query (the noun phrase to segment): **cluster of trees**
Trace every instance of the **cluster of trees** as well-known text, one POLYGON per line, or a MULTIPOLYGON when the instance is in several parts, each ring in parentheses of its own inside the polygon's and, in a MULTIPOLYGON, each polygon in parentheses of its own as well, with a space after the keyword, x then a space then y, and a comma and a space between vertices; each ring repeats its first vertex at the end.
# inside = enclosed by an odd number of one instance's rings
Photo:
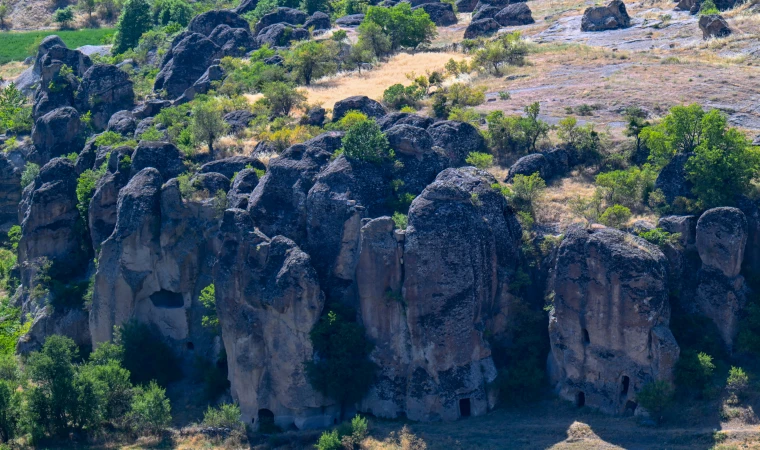
POLYGON ((25 434, 35 443, 66 436, 71 432, 92 433, 102 429, 106 425, 132 429, 140 433, 155 433, 168 426, 171 419, 170 405, 163 388, 154 381, 141 385, 133 384, 134 375, 124 368, 124 362, 130 357, 123 347, 113 344, 103 344, 85 359, 81 358, 78 349, 70 339, 62 336, 50 336, 40 351, 31 353, 21 364, 13 355, 0 356, 0 419, 0 441, 5 442, 25 434))

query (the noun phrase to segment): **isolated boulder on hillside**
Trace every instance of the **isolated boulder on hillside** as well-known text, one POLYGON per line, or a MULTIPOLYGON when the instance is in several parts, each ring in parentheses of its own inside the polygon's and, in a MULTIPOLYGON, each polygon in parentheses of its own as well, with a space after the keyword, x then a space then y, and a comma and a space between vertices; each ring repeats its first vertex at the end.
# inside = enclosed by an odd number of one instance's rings
POLYGON ((542 153, 537 153, 524 156, 517 160, 510 168, 505 182, 510 182, 514 179, 515 175, 520 175, 529 176, 535 173, 538 173, 542 179, 547 180, 549 177, 549 164, 546 157, 542 153))
POLYGON ((591 32, 611 30, 630 27, 631 22, 624 3, 620 0, 614 0, 606 6, 599 6, 586 9, 583 16, 581 24, 581 30, 585 32, 591 32))
POLYGON ((336 122, 342 118, 347 113, 354 110, 358 111, 366 115, 370 118, 382 118, 386 113, 385 108, 378 102, 366 96, 353 96, 336 102, 333 108, 333 122, 336 122))
POLYGON ((414 7, 413 10, 421 9, 425 11, 436 26, 449 26, 457 23, 457 18, 454 12, 453 7, 450 3, 440 2, 435 3, 425 3, 414 7))
POLYGON ((219 25, 226 25, 232 28, 241 28, 250 31, 250 26, 247 21, 232 11, 224 10, 211 10, 194 17, 189 24, 187 28, 189 32, 201 34, 208 37, 219 25))
POLYGON ((457 0, 456 3, 457 11, 461 13, 469 13, 473 11, 477 4, 479 0, 457 0))
POLYGON ((526 3, 515 3, 507 6, 494 16, 494 19, 502 26, 518 26, 531 24, 535 22, 532 16, 532 12, 526 3))
POLYGON ((710 15, 704 15, 699 18, 699 26, 703 34, 703 38, 706 39, 714 37, 719 38, 729 36, 732 32, 725 19, 721 15, 715 14, 710 15))
POLYGON ((466 29, 464 36, 465 39, 473 39, 491 35, 497 32, 500 27, 497 21, 491 18, 486 18, 484 19, 476 20, 470 23, 466 29))
POLYGON ((115 112, 108 121, 107 130, 125 136, 133 136, 137 126, 137 121, 133 113, 127 110, 115 112))
POLYGON ((268 45, 271 47, 287 47, 294 41, 309 39, 309 35, 308 31, 301 28, 296 28, 284 23, 276 23, 262 29, 255 38, 257 45, 261 46, 268 45))
POLYGON ((391 148, 396 152, 414 156, 421 155, 431 149, 433 145, 433 140, 429 133, 424 129, 409 125, 400 124, 392 127, 385 132, 391 148))
POLYGON ((323 12, 317 11, 303 23, 303 28, 308 30, 313 28, 315 31, 324 30, 329 30, 331 27, 331 22, 329 16, 323 12))
POLYGON ((199 173, 219 173, 232 180, 235 174, 249 167, 253 169, 266 170, 266 166, 257 159, 252 157, 242 156, 234 156, 210 162, 205 164, 200 168, 199 173))
POLYGON ((445 120, 437 122, 426 129, 433 139, 434 145, 440 147, 444 150, 451 161, 453 166, 462 165, 469 154, 473 152, 488 152, 485 140, 477 129, 469 123, 445 120))
POLYGON ((554 309, 550 315, 549 330, 552 355, 549 361, 549 374, 560 396, 580 406, 590 406, 612 414, 622 414, 637 407, 636 394, 648 383, 659 380, 671 381, 680 350, 669 328, 670 306, 668 301, 667 260, 659 248, 642 239, 615 229, 608 228, 592 230, 576 228, 566 234, 558 252, 552 289, 554 293, 554 309))
POLYGON ((168 142, 158 142, 142 141, 134 151, 132 156, 131 173, 134 175, 146 168, 151 167, 157 169, 163 178, 167 180, 178 176, 187 170, 183 163, 182 154, 178 148, 173 144, 168 142))
POLYGON ((335 22, 336 25, 343 27, 357 27, 361 24, 364 19, 364 14, 355 14, 351 15, 347 15, 337 19, 335 22))
POLYGON ((475 12, 473 13, 472 17, 472 21, 477 21, 490 18, 493 19, 496 14, 500 12, 503 8, 496 6, 491 6, 487 5, 480 8, 475 12))
POLYGON ((282 7, 278 7, 273 11, 263 16, 259 21, 254 28, 254 33, 259 34, 264 29, 275 24, 288 24, 292 26, 304 24, 309 16, 305 13, 297 9, 282 7))
POLYGON ((230 56, 235 57, 241 57, 256 48, 255 38, 248 29, 240 28, 232 28, 227 25, 219 25, 211 34, 208 38, 220 47, 220 57, 230 56))
POLYGON ((235 175, 232 185, 227 195, 228 204, 226 208, 247 209, 248 207, 250 195, 258 184, 259 178, 255 170, 253 169, 243 169, 235 175))

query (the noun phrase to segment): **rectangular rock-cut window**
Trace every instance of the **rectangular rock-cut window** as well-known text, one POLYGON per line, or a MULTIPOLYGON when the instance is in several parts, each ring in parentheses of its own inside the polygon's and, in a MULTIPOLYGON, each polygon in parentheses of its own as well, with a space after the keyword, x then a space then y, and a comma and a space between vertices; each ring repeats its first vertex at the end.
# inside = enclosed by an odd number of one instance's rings
POLYGON ((584 406, 585 404, 585 393, 581 391, 579 391, 576 395, 576 406, 580 408, 584 406))
POLYGON ((459 403, 460 417, 467 417, 471 416, 471 407, 470 400, 469 398, 459 399, 459 403))
POLYGON ((628 376, 623 376, 622 381, 622 390, 621 395, 628 395, 630 380, 628 376))

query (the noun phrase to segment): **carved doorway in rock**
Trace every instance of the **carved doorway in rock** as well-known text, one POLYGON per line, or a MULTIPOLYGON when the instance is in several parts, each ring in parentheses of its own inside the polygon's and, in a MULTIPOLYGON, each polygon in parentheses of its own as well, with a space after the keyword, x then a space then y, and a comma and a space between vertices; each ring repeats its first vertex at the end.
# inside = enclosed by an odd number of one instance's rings
POLYGON ((470 400, 469 398, 459 399, 459 405, 460 417, 470 417, 471 415, 471 405, 470 400))

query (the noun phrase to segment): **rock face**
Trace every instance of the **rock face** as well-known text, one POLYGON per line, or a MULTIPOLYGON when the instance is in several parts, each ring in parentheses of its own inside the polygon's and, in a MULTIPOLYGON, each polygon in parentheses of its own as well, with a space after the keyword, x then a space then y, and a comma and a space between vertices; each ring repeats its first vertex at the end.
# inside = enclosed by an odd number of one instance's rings
POLYGON ((362 22, 364 18, 364 14, 355 14, 351 15, 347 15, 340 18, 335 21, 336 25, 343 27, 358 27, 362 22))
POLYGON ((254 28, 254 33, 258 34, 262 30, 272 25, 281 23, 286 24, 290 24, 291 26, 304 24, 308 18, 308 15, 302 11, 296 9, 284 7, 278 7, 273 11, 263 16, 254 28))
POLYGON ((424 10, 430 17, 433 22, 438 26, 446 26, 455 25, 457 22, 457 18, 454 12, 453 7, 450 3, 439 2, 437 3, 425 3, 414 7, 413 10, 420 9, 424 10))
POLYGON ((703 34, 703 39, 708 39, 713 37, 718 38, 729 36, 732 32, 726 21, 721 15, 715 14, 711 15, 704 15, 699 18, 699 27, 703 34))
POLYGON ((497 32, 500 26, 498 22, 491 18, 486 18, 473 21, 469 24, 465 31, 464 38, 467 39, 474 39, 478 37, 488 36, 497 32))
POLYGON ((477 0, 456 0, 457 11, 463 13, 468 13, 473 11, 478 2, 477 0))
POLYGON ((323 12, 317 11, 304 23, 303 27, 308 30, 312 28, 316 31, 329 30, 331 27, 330 17, 323 12))
POLYGON ((520 175, 529 176, 537 172, 544 180, 548 179, 549 167, 547 159, 543 154, 538 153, 522 157, 511 166, 506 181, 511 182, 515 175, 520 175))
POLYGON ((494 16, 494 19, 502 26, 518 26, 531 24, 535 22, 532 16, 532 12, 526 3, 515 3, 507 6, 494 16))
POLYGON ((188 32, 197 33, 206 36, 210 36, 213 31, 220 25, 226 25, 232 28, 241 28, 250 31, 250 27, 247 21, 234 12, 225 10, 212 10, 194 17, 188 25, 188 32))
POLYGON ((313 390, 306 377, 303 362, 311 359, 314 352, 308 335, 321 316, 324 299, 311 258, 292 241, 281 236, 270 239, 258 232, 253 232, 253 224, 245 210, 228 210, 225 214, 222 230, 224 238, 215 271, 216 301, 228 363, 232 395, 241 408, 243 421, 258 426, 261 417, 268 413, 274 416, 274 423, 285 429, 294 425, 301 430, 330 426, 339 413, 338 409, 313 390))
POLYGON ((335 103, 333 110, 333 121, 335 122, 341 119, 347 112, 354 110, 361 112, 371 118, 380 118, 386 115, 385 108, 378 102, 366 96, 352 96, 335 103))
POLYGON ((216 236, 218 229, 218 217, 212 199, 198 201, 182 200, 176 178, 164 184, 161 174, 156 168, 148 167, 139 171, 119 193, 115 228, 111 236, 102 243, 95 280, 90 320, 90 331, 93 345, 112 340, 113 327, 132 319, 155 327, 180 356, 190 359, 196 355, 211 352, 212 336, 202 327, 201 322, 205 309, 198 301, 198 296, 203 288, 212 283, 211 269, 219 246, 216 236))
MULTIPOLYGON (((169 98, 178 98, 202 76, 220 52, 220 47, 200 33, 194 33, 185 37, 172 48, 165 58, 165 62, 162 66, 161 72, 157 75, 153 91, 160 92, 165 91, 169 98)), ((195 17, 194 21, 198 19, 202 16, 195 17)))
POLYGON ((462 165, 470 152, 488 152, 485 140, 477 129, 468 123, 452 121, 441 121, 433 124, 427 130, 433 139, 434 145, 443 148, 453 165, 462 165))
POLYGON ((658 248, 639 238, 614 229, 585 230, 575 229, 568 233, 560 246, 556 264, 554 286, 554 310, 551 314, 549 328, 552 354, 548 368, 560 396, 581 406, 592 406, 608 413, 619 414, 636 407, 636 394, 646 383, 656 380, 671 380, 674 365, 679 355, 679 348, 669 328, 670 309, 668 297, 666 258, 658 248))
POLYGON ((38 151, 48 159, 73 153, 79 153, 85 143, 84 128, 81 122, 79 113, 73 107, 63 107, 50 112, 36 120, 32 133, 32 139, 38 151))
POLYGON ((361 228, 361 243, 356 274, 362 319, 371 340, 379 344, 371 356, 382 369, 377 382, 360 406, 362 410, 383 417, 397 417, 401 412, 413 420, 454 420, 468 413, 482 415, 493 405, 488 386, 496 374, 489 346, 483 335, 484 327, 494 310, 505 307, 507 274, 514 265, 521 229, 504 197, 490 187, 495 181, 490 175, 473 168, 444 170, 413 202, 409 212, 409 227, 403 232, 393 232, 393 222, 387 217, 369 221, 361 228), (451 227, 450 223, 460 223, 462 227, 451 227))
POLYGON ((21 200, 22 189, 21 184, 21 175, 22 171, 11 163, 5 153, 0 153, 0 232, 7 234, 8 230, 14 225, 18 225, 18 207, 21 200))
POLYGON ((630 17, 627 12, 625 5, 621 0, 614 0, 606 6, 593 7, 586 9, 583 16, 581 26, 581 30, 585 32, 591 32, 611 30, 630 27, 630 17))
POLYGON ((429 133, 424 129, 409 125, 402 124, 395 125, 386 131, 386 136, 391 147, 394 151, 413 156, 422 155, 433 147, 433 141, 429 133))
POLYGON ((132 162, 131 169, 133 175, 145 168, 151 167, 158 170, 163 178, 168 180, 182 174, 186 169, 182 161, 182 155, 179 149, 173 144, 166 142, 156 142, 142 141, 135 150, 131 157, 132 162))
POLYGON ((698 282, 697 293, 694 305, 694 311, 707 317, 714 321, 728 349, 731 349, 737 330, 739 315, 746 298, 746 289, 743 278, 740 274, 748 233, 747 217, 738 209, 725 207, 708 210, 699 218, 696 228, 696 247, 703 265, 697 275, 698 282))
POLYGON ((76 97, 80 103, 79 110, 84 111, 90 111, 92 115, 92 124, 96 131, 104 130, 108 126, 110 118, 118 111, 132 109, 135 98, 133 88, 133 83, 129 78, 128 74, 115 66, 98 64, 92 67, 85 72, 76 97))

